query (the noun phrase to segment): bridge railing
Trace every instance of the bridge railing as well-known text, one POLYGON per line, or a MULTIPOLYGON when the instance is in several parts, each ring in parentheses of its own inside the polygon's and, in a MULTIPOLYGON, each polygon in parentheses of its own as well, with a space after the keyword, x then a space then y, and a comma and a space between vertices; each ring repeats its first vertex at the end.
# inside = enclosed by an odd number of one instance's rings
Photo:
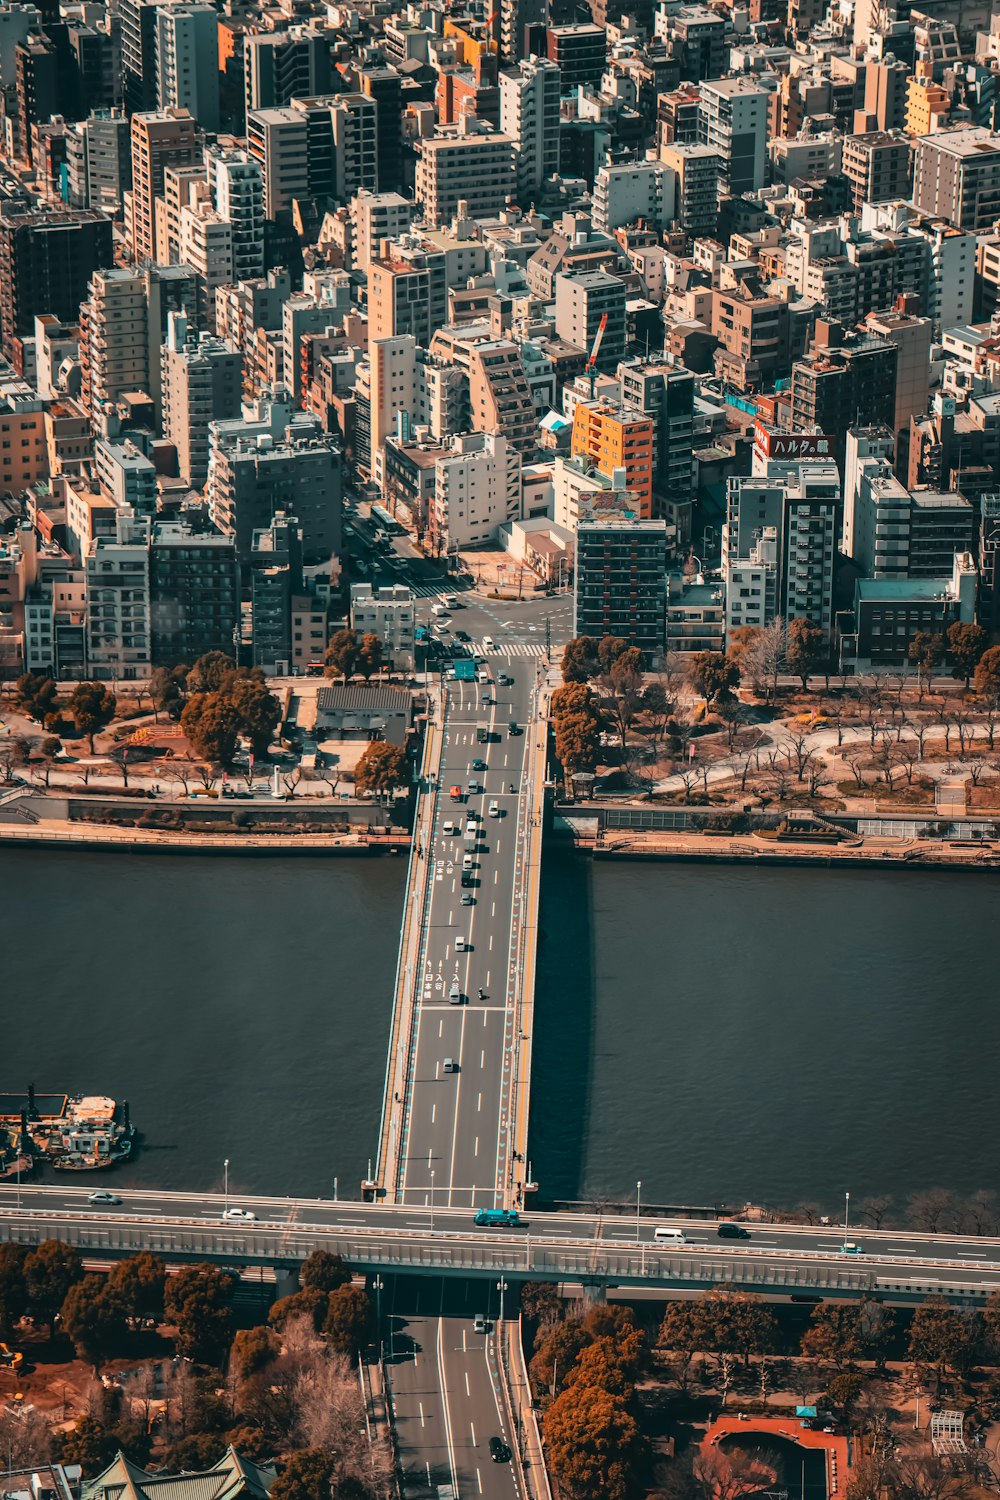
POLYGON ((396 1094, 405 1101, 405 1087, 411 1049, 415 986, 419 982, 418 961, 429 880, 432 820, 440 780, 439 771, 443 742, 448 689, 443 685, 436 714, 428 724, 422 760, 407 875, 403 923, 397 966, 390 1044, 388 1049, 377 1165, 375 1180, 393 1200, 395 1196, 400 1135, 403 1127, 402 1102, 397 1110, 396 1094), (415 902, 409 898, 415 881, 419 881, 419 898, 415 902))

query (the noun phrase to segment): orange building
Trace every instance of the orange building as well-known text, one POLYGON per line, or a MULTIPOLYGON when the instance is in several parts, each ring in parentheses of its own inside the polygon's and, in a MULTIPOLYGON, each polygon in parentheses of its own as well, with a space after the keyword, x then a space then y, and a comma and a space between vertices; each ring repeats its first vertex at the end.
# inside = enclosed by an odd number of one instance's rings
POLYGON ((634 501, 639 519, 650 519, 652 515, 653 420, 637 409, 604 402, 581 401, 576 407, 573 420, 572 455, 612 479, 616 470, 624 470, 626 488, 634 501))

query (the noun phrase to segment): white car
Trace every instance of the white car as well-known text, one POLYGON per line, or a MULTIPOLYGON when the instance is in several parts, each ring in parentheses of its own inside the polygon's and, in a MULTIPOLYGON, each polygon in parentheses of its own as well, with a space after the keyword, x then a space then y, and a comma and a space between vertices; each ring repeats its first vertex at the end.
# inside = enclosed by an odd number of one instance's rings
POLYGON ((87 1195, 87 1203, 96 1206, 116 1206, 122 1204, 122 1198, 108 1191, 102 1190, 98 1190, 87 1195))
POLYGON ((495 800, 490 802, 488 810, 488 815, 492 818, 498 818, 500 814, 499 803, 495 800))
POLYGON ((455 940, 455 950, 457 953, 465 951, 466 945, 466 938, 462 935, 458 935, 455 940))
POLYGON ((222 1214, 223 1220, 246 1222, 256 1221, 256 1215, 251 1211, 239 1208, 230 1208, 224 1210, 222 1214))

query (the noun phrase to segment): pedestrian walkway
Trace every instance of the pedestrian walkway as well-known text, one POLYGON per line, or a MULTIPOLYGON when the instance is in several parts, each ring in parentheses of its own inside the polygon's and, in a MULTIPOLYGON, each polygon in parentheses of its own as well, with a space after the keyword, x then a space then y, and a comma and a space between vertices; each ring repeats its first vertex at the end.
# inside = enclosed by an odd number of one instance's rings
POLYGON ((544 639, 537 642, 526 642, 515 640, 506 640, 497 643, 498 649, 488 654, 487 659, 491 661, 494 657, 544 658, 546 654, 544 639))

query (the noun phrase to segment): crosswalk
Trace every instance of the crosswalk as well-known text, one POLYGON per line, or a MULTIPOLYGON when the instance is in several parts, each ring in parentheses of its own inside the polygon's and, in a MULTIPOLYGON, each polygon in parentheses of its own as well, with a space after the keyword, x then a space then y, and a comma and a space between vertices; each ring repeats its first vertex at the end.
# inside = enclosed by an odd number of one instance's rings
POLYGON ((499 649, 489 653, 487 659, 510 657, 543 658, 546 653, 544 641, 540 643, 507 640, 500 646, 498 642, 499 649))

